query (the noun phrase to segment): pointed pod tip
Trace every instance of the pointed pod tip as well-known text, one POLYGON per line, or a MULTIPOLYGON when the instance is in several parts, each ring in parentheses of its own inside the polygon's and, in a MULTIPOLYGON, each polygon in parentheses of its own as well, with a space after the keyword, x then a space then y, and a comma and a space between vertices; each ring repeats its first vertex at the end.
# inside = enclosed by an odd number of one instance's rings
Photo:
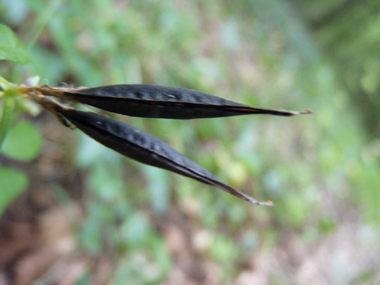
POLYGON ((252 199, 249 199, 248 201, 254 204, 262 206, 267 206, 271 207, 275 205, 274 204, 273 202, 268 200, 269 201, 263 202, 252 199))
POLYGON ((301 112, 301 114, 313 114, 312 110, 308 108, 306 110, 301 112))
POLYGON ((309 114, 313 114, 312 110, 311 109, 307 109, 303 111, 289 111, 290 115, 294 115, 309 114))
POLYGON ((274 207, 274 203, 273 202, 268 200, 269 201, 263 202, 259 202, 259 205, 272 207, 273 205, 274 207))

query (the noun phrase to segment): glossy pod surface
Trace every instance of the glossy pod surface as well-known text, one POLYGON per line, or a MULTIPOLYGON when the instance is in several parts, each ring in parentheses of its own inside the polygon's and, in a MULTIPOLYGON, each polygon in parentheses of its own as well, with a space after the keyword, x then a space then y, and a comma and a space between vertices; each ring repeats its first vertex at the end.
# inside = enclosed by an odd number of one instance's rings
POLYGON ((142 163, 168 170, 220 188, 240 198, 255 204, 264 205, 272 205, 271 202, 259 202, 249 196, 230 186, 221 182, 210 173, 200 166, 172 148, 168 144, 153 136, 129 125, 107 117, 93 113, 64 108, 60 106, 54 106, 54 112, 70 122, 85 133, 102 144, 126 156, 142 163))
POLYGON ((115 85, 91 88, 72 89, 61 92, 61 97, 83 103, 108 111, 125 115, 132 116, 150 118, 187 119, 221 117, 254 114, 266 114, 282 116, 289 116, 306 113, 302 112, 275 110, 256 108, 241 104, 212 95, 202 92, 190 89, 142 84, 133 84, 129 85, 115 85))

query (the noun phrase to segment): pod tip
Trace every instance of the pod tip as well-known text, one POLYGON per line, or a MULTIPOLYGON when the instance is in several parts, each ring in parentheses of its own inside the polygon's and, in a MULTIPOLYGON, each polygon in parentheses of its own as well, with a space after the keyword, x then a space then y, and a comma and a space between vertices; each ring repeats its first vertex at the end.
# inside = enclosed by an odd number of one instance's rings
POLYGON ((273 202, 268 200, 269 201, 263 202, 259 202, 259 205, 267 206, 271 207, 275 205, 274 204, 273 202))
POLYGON ((275 205, 274 204, 273 202, 268 200, 268 201, 263 202, 259 201, 253 199, 252 201, 250 198, 249 202, 250 202, 257 205, 263 206, 267 206, 271 207, 275 205))
POLYGON ((305 109, 307 110, 301 112, 301 114, 313 114, 312 110, 308 108, 309 109, 305 109))
POLYGON ((313 114, 312 110, 308 108, 309 109, 307 109, 303 111, 287 111, 287 115, 289 116, 305 114, 313 114))

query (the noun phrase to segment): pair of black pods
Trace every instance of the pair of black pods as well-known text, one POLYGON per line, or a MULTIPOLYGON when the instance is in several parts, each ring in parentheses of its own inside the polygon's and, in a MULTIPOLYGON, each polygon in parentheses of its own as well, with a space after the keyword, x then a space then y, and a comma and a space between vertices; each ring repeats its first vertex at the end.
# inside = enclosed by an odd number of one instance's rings
POLYGON ((109 117, 90 112, 79 111, 70 107, 65 106, 43 96, 52 96, 89 105, 118 114, 148 118, 187 119, 221 117, 254 114, 265 114, 283 116, 289 116, 301 114, 311 114, 310 110, 299 112, 295 111, 275 110, 256 108, 228 100, 202 92, 190 89, 141 84, 135 85, 115 85, 92 88, 76 88, 42 86, 32 89, 43 95, 39 100, 42 106, 51 111, 61 119, 67 125, 67 121, 103 145, 139 162, 174 172, 217 187, 231 194, 254 204, 272 206, 272 201, 260 202, 236 189, 220 181, 212 174, 185 156, 178 152, 161 140, 143 131, 109 117))

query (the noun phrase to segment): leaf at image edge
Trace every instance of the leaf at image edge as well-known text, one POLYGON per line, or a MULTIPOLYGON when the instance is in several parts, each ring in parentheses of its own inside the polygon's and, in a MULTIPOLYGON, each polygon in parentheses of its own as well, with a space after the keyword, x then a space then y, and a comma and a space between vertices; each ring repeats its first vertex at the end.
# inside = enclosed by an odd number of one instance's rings
POLYGON ((12 98, 6 98, 4 102, 0 118, 0 154, 1 152, 3 143, 4 143, 6 136, 11 120, 11 118, 14 106, 14 99, 12 98))
POLYGON ((28 53, 26 49, 13 32, 9 27, 0 24, 0 60, 7 60, 23 64, 30 62, 30 58, 28 53))
POLYGON ((0 215, 4 211, 8 204, 14 200, 22 191, 26 189, 28 182, 28 178, 25 173, 15 169, 7 167, 0 166, 0 183, 1 187, 0 194, 0 215))

